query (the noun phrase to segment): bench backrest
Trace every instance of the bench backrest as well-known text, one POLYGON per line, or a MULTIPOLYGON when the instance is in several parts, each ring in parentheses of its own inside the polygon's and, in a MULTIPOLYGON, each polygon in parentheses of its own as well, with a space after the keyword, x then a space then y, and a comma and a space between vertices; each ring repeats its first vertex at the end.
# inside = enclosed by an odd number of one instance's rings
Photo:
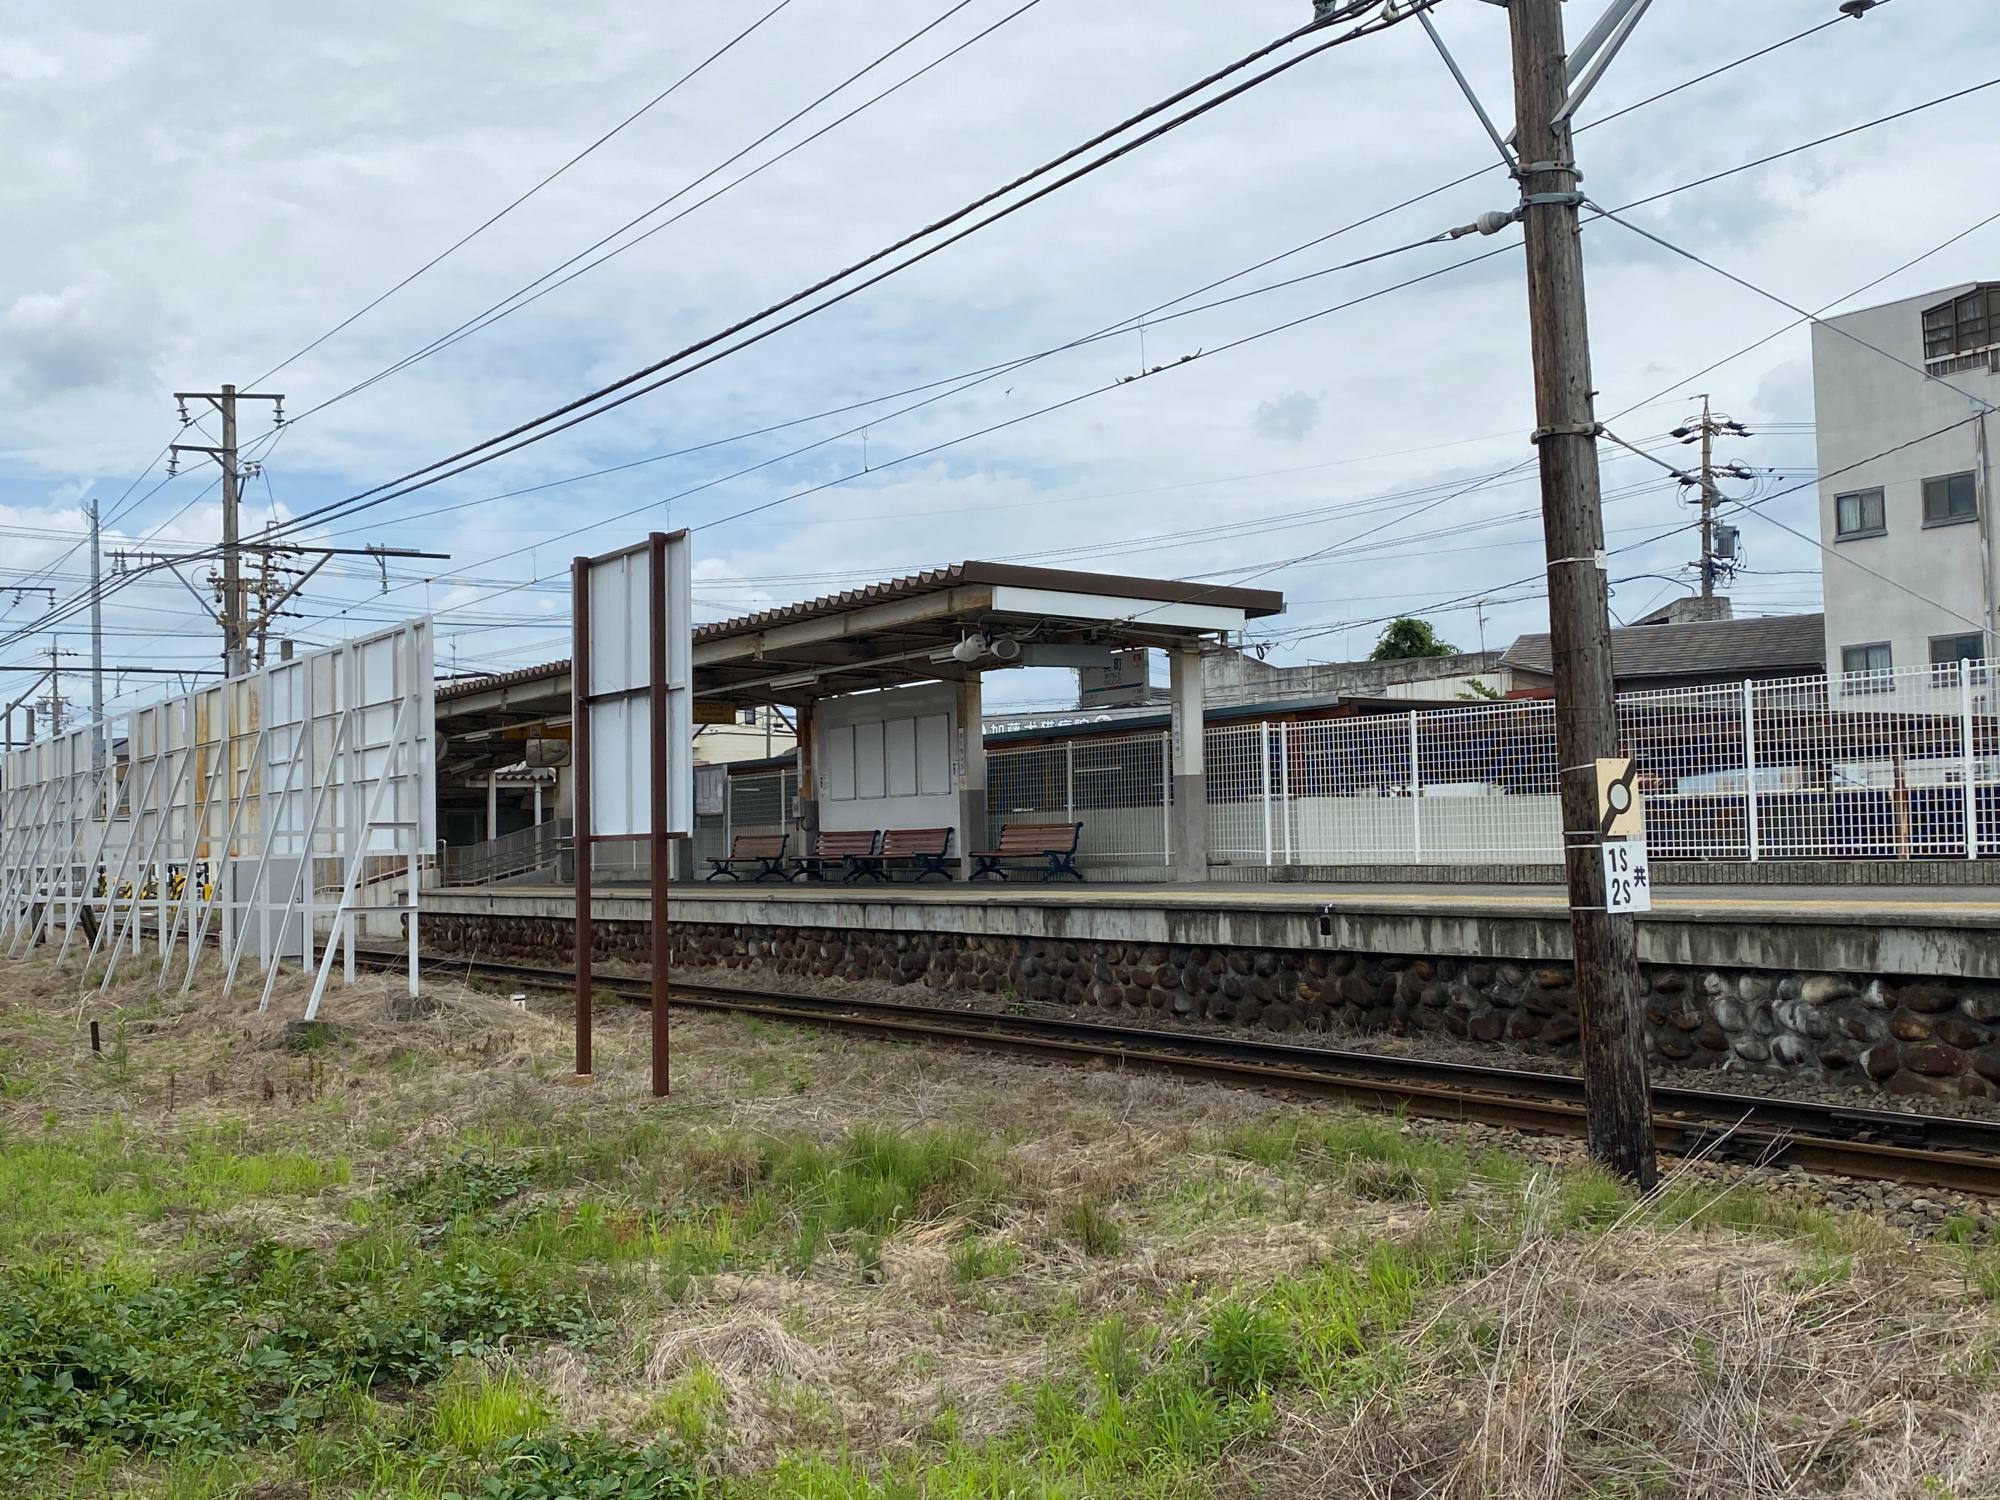
POLYGON ((1080 838, 1082 823, 1022 823, 1010 822, 1003 824, 994 852, 1004 855, 1029 856, 1052 852, 1075 854, 1080 838))
POLYGON ((847 830, 817 833, 813 840, 812 853, 815 858, 840 858, 849 855, 868 855, 874 853, 879 835, 876 830, 847 830))
POLYGON ((782 857, 789 837, 785 834, 736 834, 732 840, 730 858, 744 860, 782 857))
POLYGON ((949 826, 940 828, 910 829, 892 829, 884 833, 880 853, 886 857, 906 858, 924 854, 943 855, 948 853, 953 830, 949 826))

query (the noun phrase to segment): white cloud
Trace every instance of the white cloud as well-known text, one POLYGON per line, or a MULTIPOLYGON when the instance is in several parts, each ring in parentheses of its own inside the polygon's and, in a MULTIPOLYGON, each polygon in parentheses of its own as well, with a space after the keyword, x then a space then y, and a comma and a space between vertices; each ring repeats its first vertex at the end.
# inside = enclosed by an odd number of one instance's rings
POLYGON ((1259 436, 1275 441, 1297 443, 1310 434, 1318 424, 1320 403, 1319 398, 1304 391, 1292 391, 1278 397, 1260 401, 1253 416, 1253 426, 1259 436))
MULTIPOLYGON (((344 546, 375 539, 454 555, 400 572, 492 580, 371 595, 364 569, 314 580, 307 615, 451 607, 484 656, 548 640, 549 591, 492 592, 621 542, 671 516, 695 526, 862 470, 859 433, 736 479, 733 471, 868 421, 866 475, 696 536, 700 595, 732 613, 918 565, 984 555, 1163 573, 1208 573, 1334 550, 1266 579, 1301 601, 1295 620, 1358 621, 1535 573, 1539 549, 1530 482, 1477 492, 1433 510, 1329 507, 1489 472, 1526 457, 1533 422, 1519 256, 1512 252, 1224 353, 1234 340, 1495 248, 1487 239, 1429 248, 1190 317, 1150 320, 1145 363, 1203 357, 1141 382, 1137 334, 1070 351, 896 417, 896 402, 527 496, 485 497, 747 431, 1057 346, 1477 167, 1492 152, 1420 32, 1406 27, 1316 61, 801 326, 514 457, 324 529, 344 546), (996 431, 904 465, 896 459, 988 427, 996 431), (1013 421, 1099 387, 1081 404, 1013 421)), ((738 6, 614 0, 583 26, 559 7, 503 0, 470 9, 436 0, 257 13, 206 31, 138 0, 105 0, 89 39, 51 13, 14 21, 0 51, 0 135, 10 142, 10 233, 0 294, 0 500, 36 510, 82 473, 109 504, 173 430, 170 390, 250 381, 436 254, 743 26, 738 6)), ((739 189, 480 334, 298 424, 272 456, 272 492, 293 512, 383 482, 707 334, 970 198, 1303 19, 1304 0, 1165 0, 1147 8, 1042 6, 739 189)), ((860 12, 794 6, 488 233, 271 379, 298 415, 429 341, 678 188, 944 8, 937 0, 885 0, 860 12)), ((1984 170, 2000 97, 1989 93, 1639 211, 1641 221, 1806 306, 1836 297, 1977 219, 1961 188, 1984 170)), ((1978 7, 1888 6, 1578 139, 1589 188, 1617 204, 1977 80, 1978 7)), ((1614 413, 1789 320, 1790 315, 1608 224, 1586 232, 1599 405, 1614 413)), ((1585 114, 1598 115, 1826 17, 1829 0, 1684 0, 1672 19, 1649 16, 1585 114)), ((1411 241, 1506 203, 1498 171, 1211 293, 1222 296, 1411 241)), ((1723 406, 1800 418, 1797 333, 1703 379, 1723 406)), ((1466 5, 1439 19, 1491 108, 1506 104, 1504 14, 1466 5)), ((1005 13, 983 0, 744 166, 1005 13)), ((1978 236, 1870 295, 1885 297, 1992 271, 2000 240, 1978 236)), ((1610 500, 1609 520, 1632 537, 1680 520, 1668 483, 1610 500)), ((131 595, 195 657, 213 653, 172 581, 131 595)), ((195 498, 212 469, 166 487, 130 519, 141 534, 195 498)), ((1492 607, 1488 639, 1541 625, 1541 604, 1492 607)), ((1620 422, 1627 437, 1665 429, 1685 413, 1672 399, 1620 422)), ((184 511, 165 536, 212 539, 213 496, 184 511)), ((1767 439, 1748 461, 1809 463, 1810 439, 1767 439)), ((1635 554, 1633 572, 1678 568, 1684 545, 1635 554)), ((1642 478, 1643 464, 1610 461, 1608 490, 1642 478)), ((1758 558, 1799 566, 1773 531, 1758 558)), ((1445 633, 1470 639, 1470 616, 1443 616, 1445 633)))

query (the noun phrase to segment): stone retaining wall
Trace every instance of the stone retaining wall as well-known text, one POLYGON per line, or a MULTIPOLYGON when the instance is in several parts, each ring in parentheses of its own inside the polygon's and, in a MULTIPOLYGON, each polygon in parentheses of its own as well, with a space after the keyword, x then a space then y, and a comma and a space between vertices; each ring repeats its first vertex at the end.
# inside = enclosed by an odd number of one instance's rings
MULTIPOLYGON (((1570 966, 1351 952, 1072 942, 1048 939, 675 922, 675 962, 810 979, 870 981, 935 991, 977 991, 1138 1018, 1152 1014, 1274 1032, 1437 1034, 1567 1056, 1577 1051, 1579 1028, 1570 966)), ((1959 981, 1643 965, 1648 1043, 1656 1059, 1687 1067, 1782 1073, 1913 1095, 1993 1098, 2000 1080, 2000 985, 1959 981)), ((435 914, 424 917, 427 949, 470 957, 547 959, 569 953, 574 935, 566 919, 435 914)), ((593 927, 596 957, 642 964, 648 959, 648 923, 599 920, 593 927)))

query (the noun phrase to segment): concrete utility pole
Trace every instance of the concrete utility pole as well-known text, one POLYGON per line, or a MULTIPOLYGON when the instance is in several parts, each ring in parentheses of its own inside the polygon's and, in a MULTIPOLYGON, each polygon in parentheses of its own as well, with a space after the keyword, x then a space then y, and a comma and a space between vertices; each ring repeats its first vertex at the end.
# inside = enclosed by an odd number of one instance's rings
POLYGON ((101 771, 105 762, 104 712, 102 592, 101 585, 101 524, 99 503, 94 497, 90 504, 90 571, 91 687, 91 764, 93 772, 101 771))
POLYGON ((56 640, 52 637, 48 650, 50 658, 49 681, 49 693, 46 701, 51 736, 57 736, 63 732, 65 721, 65 703, 60 692, 59 659, 64 653, 59 650, 56 640))
POLYGON ((1551 627, 1559 779, 1590 1147, 1592 1158, 1648 1189, 1658 1180, 1633 921, 1607 913, 1594 762, 1618 753, 1619 736, 1609 638, 1608 597, 1599 473, 1578 210, 1581 201, 1569 123, 1563 113, 1568 87, 1561 0, 1510 0, 1510 20, 1528 289, 1551 627))
MULTIPOLYGON (((1726 532, 1733 536, 1732 528, 1718 528, 1715 517, 1722 499, 1716 486, 1718 471, 1714 462, 1714 444, 1716 437, 1750 435, 1742 424, 1712 410, 1709 395, 1702 394, 1702 413, 1698 422, 1674 429, 1671 435, 1685 442, 1700 442, 1701 464, 1697 487, 1699 491, 1701 553, 1698 565, 1703 599, 1714 598, 1718 578, 1734 571, 1734 548, 1718 548, 1726 532)), ((1751 472, 1739 465, 1727 465, 1719 473, 1732 477, 1749 478, 1751 472)))
POLYGON ((248 668, 245 658, 245 603, 242 590, 240 555, 240 476, 238 467, 237 392, 232 384, 223 384, 219 402, 222 431, 222 565, 224 594, 221 615, 226 673, 230 678, 247 674, 248 668))
POLYGON ((1714 597, 1714 526, 1715 492, 1713 472, 1713 430, 1709 397, 1705 393, 1702 398, 1700 503, 1701 507, 1700 539, 1701 551, 1700 561, 1701 595, 1705 599, 1714 597))
POLYGON ((283 424, 282 394, 271 393, 240 393, 234 385, 224 384, 218 392, 176 392, 183 422, 187 422, 186 401, 207 400, 220 415, 222 431, 219 445, 172 444, 175 459, 183 452, 202 452, 215 459, 222 471, 222 570, 219 622, 223 631, 225 668, 229 678, 245 675, 249 669, 247 657, 248 629, 241 567, 239 518, 241 479, 257 468, 244 469, 238 462, 237 407, 240 400, 268 400, 274 403, 274 421, 283 424))

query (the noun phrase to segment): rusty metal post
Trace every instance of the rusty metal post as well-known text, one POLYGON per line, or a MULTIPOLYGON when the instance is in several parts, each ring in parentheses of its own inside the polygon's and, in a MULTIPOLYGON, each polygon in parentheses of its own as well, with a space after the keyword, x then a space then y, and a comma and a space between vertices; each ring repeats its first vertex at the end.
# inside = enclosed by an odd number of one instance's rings
POLYGON ((575 910, 575 1023, 576 1075, 585 1080, 592 1075, 592 986, 591 963, 593 945, 591 863, 591 780, 589 706, 590 661, 589 612, 589 559, 578 556, 572 563, 572 691, 573 843, 575 910))
POLYGON ((669 832, 671 810, 668 681, 667 536, 655 531, 648 539, 649 579, 648 642, 649 646, 650 788, 651 1048, 652 1094, 664 1098, 669 1092, 669 973, 671 949, 668 904, 671 846, 669 832))

